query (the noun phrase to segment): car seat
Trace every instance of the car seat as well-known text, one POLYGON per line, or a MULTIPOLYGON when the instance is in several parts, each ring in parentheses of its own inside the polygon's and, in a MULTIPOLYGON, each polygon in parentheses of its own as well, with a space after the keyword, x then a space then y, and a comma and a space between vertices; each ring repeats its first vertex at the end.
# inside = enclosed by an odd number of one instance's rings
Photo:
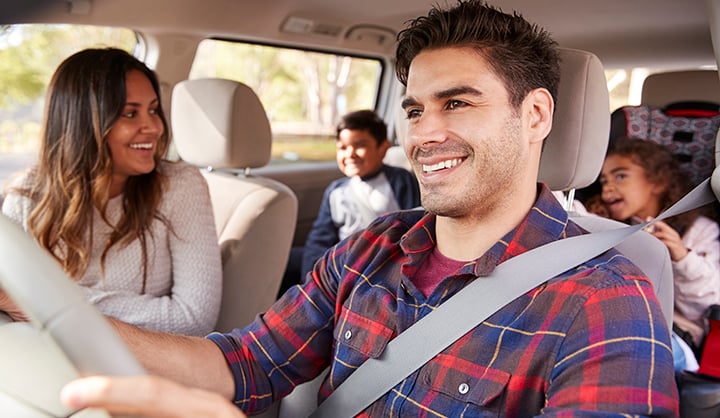
MULTIPOLYGON (((609 99, 603 67, 596 55, 587 52, 571 49, 561 49, 561 77, 552 131, 545 143, 540 165, 539 180, 546 183, 552 190, 564 191, 586 186, 594 181, 598 176, 608 144, 610 122, 609 99)), ((672 322, 673 290, 669 255, 665 246, 653 236, 643 232, 634 234, 616 248, 635 262, 652 280, 669 328, 672 322)), ((261 416, 266 418, 275 417, 286 418, 307 416, 316 407, 318 390, 324 377, 324 373, 313 380, 301 385, 261 416)), ((623 227, 622 223, 592 215, 583 216, 571 213, 573 220, 589 231, 597 231, 623 227)), ((405 130, 401 127, 395 131, 401 133, 405 130)))
POLYGON ((272 135, 267 115, 257 95, 247 86, 239 82, 222 79, 199 79, 182 81, 175 86, 172 96, 171 118, 174 140, 178 154, 184 160, 202 168, 202 172, 208 183, 223 264, 223 293, 220 314, 216 330, 226 331, 249 324, 258 313, 265 311, 275 300, 287 261, 296 223, 298 206, 296 197, 290 188, 274 180, 253 175, 251 169, 265 166, 270 160, 272 135))
POLYGON ((643 83, 641 105, 620 107, 612 113, 610 142, 624 136, 651 141, 664 145, 677 156, 682 169, 688 176, 692 184, 696 185, 711 175, 715 166, 714 159, 715 137, 720 125, 720 82, 716 70, 693 70, 650 74, 643 83))

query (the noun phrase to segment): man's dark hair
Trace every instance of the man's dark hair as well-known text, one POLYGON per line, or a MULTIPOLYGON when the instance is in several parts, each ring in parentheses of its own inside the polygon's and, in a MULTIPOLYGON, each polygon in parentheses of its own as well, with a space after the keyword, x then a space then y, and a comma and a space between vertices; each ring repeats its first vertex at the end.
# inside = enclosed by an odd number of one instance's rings
POLYGON ((374 139, 380 144, 387 140, 387 126, 383 119, 378 116, 373 110, 360 110, 345 114, 341 119, 336 128, 336 138, 339 138, 340 132, 345 129, 354 130, 367 130, 374 139))
POLYGON ((544 29, 528 22, 518 13, 508 14, 479 0, 459 0, 457 5, 451 9, 443 10, 436 6, 431 9, 427 16, 422 16, 410 21, 407 27, 398 34, 398 46, 396 52, 396 74, 402 84, 406 86, 410 63, 422 50, 449 47, 471 47, 484 57, 497 75, 504 83, 509 93, 511 105, 517 108, 528 93, 535 88, 546 88, 556 101, 560 74, 557 44, 544 29))

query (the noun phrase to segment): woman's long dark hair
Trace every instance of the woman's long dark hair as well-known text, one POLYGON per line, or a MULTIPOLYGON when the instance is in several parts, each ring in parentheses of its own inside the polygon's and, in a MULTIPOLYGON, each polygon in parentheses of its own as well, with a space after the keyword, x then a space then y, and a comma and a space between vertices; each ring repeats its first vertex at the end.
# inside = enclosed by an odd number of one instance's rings
POLYGON ((165 155, 169 142, 167 124, 162 108, 157 109, 165 131, 158 141, 155 156, 155 169, 150 173, 130 177, 126 183, 122 199, 123 215, 117 224, 111 225, 106 216, 113 168, 111 153, 105 138, 123 110, 126 100, 126 77, 129 71, 140 71, 148 78, 158 98, 162 97, 156 74, 142 62, 127 52, 116 48, 82 50, 64 60, 53 75, 47 95, 41 147, 38 164, 33 168, 31 189, 24 191, 34 202, 28 221, 28 228, 40 245, 52 254, 72 278, 79 279, 88 267, 93 237, 93 214, 96 207, 105 222, 112 226, 113 230, 100 257, 103 269, 108 250, 116 244, 126 245, 137 238, 141 243, 143 255, 143 292, 147 273, 147 247, 146 236, 155 218, 167 223, 158 211, 166 179, 158 170, 158 164, 165 155))

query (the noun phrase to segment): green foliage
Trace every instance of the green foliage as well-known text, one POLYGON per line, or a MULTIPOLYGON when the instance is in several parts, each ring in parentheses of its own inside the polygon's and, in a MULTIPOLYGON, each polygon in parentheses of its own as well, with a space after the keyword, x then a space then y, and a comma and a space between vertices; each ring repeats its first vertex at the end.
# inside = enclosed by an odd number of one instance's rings
POLYGON ((52 75, 61 61, 70 55, 84 48, 114 46, 131 52, 137 44, 137 37, 134 32, 128 29, 70 25, 6 25, 0 27, 0 122, 0 152, 26 152, 37 149, 38 137, 44 96, 52 75))
POLYGON ((42 97, 52 74, 59 63, 65 58, 75 52, 88 47, 99 46, 116 46, 132 51, 138 41, 133 31, 124 29, 83 26, 57 25, 5 25, 0 32, 0 108, 9 108, 36 100, 42 97))

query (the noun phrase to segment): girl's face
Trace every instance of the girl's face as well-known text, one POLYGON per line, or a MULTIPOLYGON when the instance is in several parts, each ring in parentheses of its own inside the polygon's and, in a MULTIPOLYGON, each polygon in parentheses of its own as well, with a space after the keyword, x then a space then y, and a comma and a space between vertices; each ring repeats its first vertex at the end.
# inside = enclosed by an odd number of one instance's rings
POLYGON ((111 153, 113 169, 113 178, 111 188, 111 197, 121 193, 127 180, 131 176, 146 174, 152 171, 155 167, 155 155, 158 141, 163 133, 163 124, 158 112, 159 100, 149 79, 141 72, 137 70, 131 70, 126 77, 126 101, 122 113, 118 119, 112 126, 106 138, 111 153))
POLYGON ((660 210, 660 199, 665 187, 650 182, 641 166, 633 162, 629 156, 611 155, 606 158, 602 167, 599 181, 602 186, 602 201, 607 207, 611 218, 622 221, 638 216, 643 222, 646 218, 658 216, 660 210))

